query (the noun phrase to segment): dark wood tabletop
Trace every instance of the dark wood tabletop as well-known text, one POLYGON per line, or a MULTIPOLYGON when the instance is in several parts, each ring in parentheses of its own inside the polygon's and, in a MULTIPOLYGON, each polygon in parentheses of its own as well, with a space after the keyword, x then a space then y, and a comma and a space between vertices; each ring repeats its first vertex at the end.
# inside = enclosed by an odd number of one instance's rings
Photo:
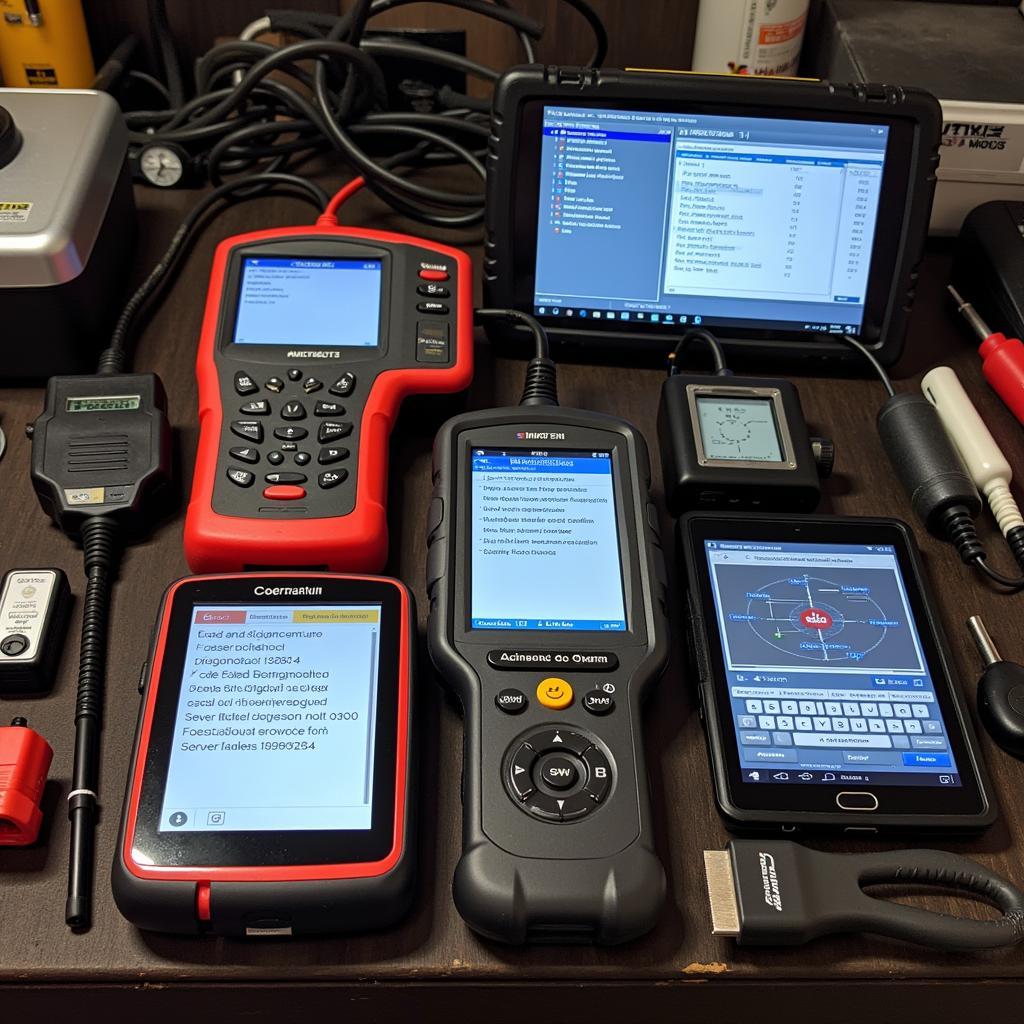
MULTIPOLYGON (((714 807, 705 746, 682 656, 679 575, 669 543, 676 652, 648 707, 646 737, 659 853, 668 871, 669 889, 661 921, 648 936, 624 946, 507 948, 478 938, 463 923, 451 902, 450 882, 459 851, 461 724, 457 711, 443 695, 420 644, 421 823, 419 888, 408 920, 386 933, 301 941, 193 939, 141 933, 121 918, 111 899, 109 873, 138 706, 137 680, 161 593, 170 582, 186 573, 181 534, 185 498, 144 542, 126 551, 114 593, 104 728, 94 925, 87 934, 71 934, 63 922, 69 828, 64 805, 70 776, 78 631, 83 583, 80 551, 48 522, 32 492, 25 427, 41 410, 39 388, 0 389, 0 420, 9 442, 1 463, 0 568, 59 565, 68 573, 77 602, 53 693, 39 700, 0 700, 0 717, 24 714, 55 748, 43 836, 32 849, 0 849, 0 1020, 19 1007, 79 1012, 79 1019, 143 1012, 156 1021, 188 1014, 198 1022, 243 1008, 251 1019, 297 1020, 319 1011, 350 1021, 399 1019, 455 1011, 492 1021, 578 1019, 637 1021, 676 1019, 769 1020, 953 1020, 972 1012, 1012 1020, 1009 984, 1024 977, 1022 949, 951 956, 873 937, 830 938, 796 949, 740 949, 711 935, 701 851, 723 847, 728 838, 714 807)), ((266 198, 232 207, 205 229, 139 341, 135 368, 159 372, 167 388, 185 496, 197 440, 194 356, 214 244, 242 230, 308 222, 313 212, 295 200, 266 198)), ((386 569, 415 590, 423 627, 425 542, 432 437, 445 418, 463 409, 515 403, 525 363, 494 356, 480 337, 475 380, 467 395, 407 402, 392 438, 390 476, 391 557, 386 569)), ((825 484, 824 513, 895 515, 912 522, 912 512, 881 450, 873 419, 884 396, 877 379, 800 379, 798 383, 808 421, 837 444, 836 472, 825 484)), ((983 381, 974 347, 943 301, 949 253, 937 248, 927 255, 898 387, 914 388, 922 371, 940 362, 954 366, 1013 466, 1024 467, 1024 432, 983 381)), ((972 705, 980 662, 963 624, 968 614, 981 613, 1005 657, 1024 661, 1024 597, 1004 597, 977 580, 948 547, 914 523, 965 694, 972 705)), ((561 402, 616 414, 634 422, 648 439, 657 466, 655 419, 662 370, 574 364, 560 366, 561 402)), ((981 736, 1000 805, 1000 819, 982 838, 933 844, 963 852, 1024 887, 1022 766, 981 736)), ((166 243, 194 194, 138 193, 140 234, 136 274, 140 279, 166 243)), ((343 209, 348 223, 416 231, 361 195, 343 209)), ((995 564, 1010 573, 1013 563, 987 515, 978 522, 995 564)), ((968 901, 930 898, 919 905, 984 916, 992 911, 968 901)), ((829 849, 876 849, 891 843, 818 842, 829 849)), ((461 236, 474 258, 480 254, 476 239, 461 236)), ((673 537, 664 511, 661 534, 673 537)))

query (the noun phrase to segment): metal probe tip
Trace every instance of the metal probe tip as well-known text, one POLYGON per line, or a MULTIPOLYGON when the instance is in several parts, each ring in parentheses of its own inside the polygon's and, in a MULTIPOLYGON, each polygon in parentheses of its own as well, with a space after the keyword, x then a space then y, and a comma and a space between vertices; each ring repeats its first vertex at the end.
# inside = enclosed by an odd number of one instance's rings
POLYGON ((987 339, 993 332, 974 308, 972 304, 963 298, 955 288, 950 284, 947 289, 957 306, 958 311, 970 325, 978 336, 983 340, 987 339))
POLYGON ((986 667, 1002 660, 998 651, 980 616, 971 616, 967 621, 967 627, 986 665, 986 667))

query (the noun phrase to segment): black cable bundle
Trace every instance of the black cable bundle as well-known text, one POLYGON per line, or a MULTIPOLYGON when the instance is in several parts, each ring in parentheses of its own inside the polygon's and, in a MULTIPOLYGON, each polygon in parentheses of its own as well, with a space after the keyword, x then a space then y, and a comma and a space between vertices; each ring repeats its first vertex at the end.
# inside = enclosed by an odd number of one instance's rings
MULTIPOLYGON (((132 144, 174 143, 185 148, 212 184, 220 185, 231 175, 260 171, 283 172, 315 154, 335 151, 365 179, 367 187, 397 212, 424 223, 442 227, 468 227, 483 220, 484 191, 450 191, 415 182, 405 172, 415 167, 463 163, 483 182, 489 104, 444 88, 435 91, 432 112, 389 109, 387 84, 378 59, 396 57, 433 64, 493 83, 500 73, 461 55, 399 38, 365 33, 371 18, 415 0, 358 0, 342 15, 274 9, 248 27, 237 40, 215 46, 195 63, 194 95, 187 100, 166 17, 165 0, 150 0, 150 26, 164 82, 151 82, 168 103, 166 109, 126 111, 132 144), (278 48, 246 37, 276 32, 300 39, 278 48)), ((432 0, 438 4, 494 19, 518 34, 526 62, 534 62, 533 42, 543 36, 543 26, 504 0, 432 0)), ((584 17, 596 40, 590 64, 599 67, 607 51, 607 33, 587 0, 561 0, 584 17)))

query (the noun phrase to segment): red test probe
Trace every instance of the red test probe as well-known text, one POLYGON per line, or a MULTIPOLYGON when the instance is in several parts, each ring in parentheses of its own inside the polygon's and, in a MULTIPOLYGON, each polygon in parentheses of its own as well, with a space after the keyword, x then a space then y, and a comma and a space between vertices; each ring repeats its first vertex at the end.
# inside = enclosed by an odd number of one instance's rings
POLYGON ((1020 422, 1024 424, 1024 346, 1020 339, 1006 337, 1002 332, 994 332, 969 302, 962 297, 950 284, 947 289, 957 304, 957 309, 982 341, 978 350, 983 362, 982 367, 985 378, 1020 422))

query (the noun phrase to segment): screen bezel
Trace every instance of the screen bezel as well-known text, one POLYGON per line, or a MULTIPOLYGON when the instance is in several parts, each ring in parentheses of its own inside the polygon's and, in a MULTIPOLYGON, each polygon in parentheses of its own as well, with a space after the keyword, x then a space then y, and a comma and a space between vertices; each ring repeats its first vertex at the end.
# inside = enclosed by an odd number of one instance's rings
POLYGON ((280 365, 282 361, 293 357, 288 354, 292 351, 334 353, 344 353, 348 362, 380 358, 387 353, 390 334, 391 284, 393 269, 393 257, 389 251, 372 244, 364 245, 322 238, 256 242, 234 248, 229 256, 220 303, 216 349, 243 363, 280 365), (250 258, 345 260, 375 260, 381 263, 380 306, 378 316, 379 333, 376 345, 309 345, 297 341, 293 347, 278 344, 234 343, 241 293, 241 280, 243 261, 250 258))
MULTIPOLYGON (((552 97, 524 100, 519 109, 517 158, 512 193, 520 198, 513 205, 512 229, 515 240, 512 259, 515 307, 535 311, 535 281, 543 117, 545 105, 658 112, 860 124, 876 124, 889 129, 862 323, 855 336, 870 347, 879 343, 890 313, 892 284, 901 255, 906 216, 906 201, 911 189, 916 126, 906 118, 890 117, 873 109, 863 115, 839 111, 692 101, 638 100, 609 97, 594 98, 552 97)), ((666 346, 680 328, 678 324, 596 319, 578 323, 561 316, 537 316, 541 323, 554 329, 581 330, 598 337, 630 335, 653 340, 664 337, 666 346)), ((723 337, 754 341, 817 341, 830 336, 826 333, 771 327, 717 325, 713 319, 705 325, 723 337)))
POLYGON ((936 622, 923 596, 918 570, 911 556, 906 533, 894 523, 847 519, 793 521, 789 518, 725 516, 716 519, 693 514, 682 521, 692 580, 696 581, 700 611, 703 622, 710 679, 703 680, 705 704, 713 753, 725 771, 732 811, 765 812, 778 819, 801 813, 827 814, 835 818, 880 819, 895 815, 978 816, 989 808, 981 788, 977 753, 962 706, 956 697, 947 654, 936 630, 936 622), (721 645, 720 634, 705 551, 706 540, 722 540, 863 545, 886 544, 894 547, 910 606, 960 776, 961 786, 905 786, 850 783, 748 783, 743 780, 721 645), (876 810, 845 811, 837 805, 836 795, 848 791, 873 793, 879 802, 876 810))
POLYGON ((133 861, 143 868, 203 866, 214 868, 276 867, 368 863, 383 860, 394 849, 396 816, 396 778, 400 723, 398 719, 400 678, 407 674, 400 663, 403 622, 402 596, 397 586, 381 580, 275 576, 265 578, 254 574, 250 579, 222 578, 180 584, 162 615, 160 628, 166 637, 161 660, 153 666, 149 687, 156 687, 155 697, 147 688, 146 700, 151 716, 147 746, 138 752, 135 770, 143 773, 130 849, 133 861), (192 614, 197 605, 250 605, 261 604, 323 607, 332 604, 380 604, 381 610, 371 821, 370 829, 336 830, 289 830, 160 832, 159 825, 192 614), (324 594, 312 596, 281 595, 264 597, 253 595, 255 585, 303 587, 314 582, 323 586, 324 594))
MULTIPOLYGON (((466 602, 464 628, 473 635, 520 634, 524 636, 620 636, 630 632, 631 622, 627 598, 625 531, 623 529, 621 491, 618 482, 620 471, 617 449, 609 446, 583 449, 563 443, 555 447, 548 446, 542 450, 546 457, 594 452, 608 453, 611 469, 616 536, 619 559, 618 569, 623 618, 625 622, 625 630, 588 630, 504 629, 473 626, 473 571, 474 525, 472 453, 467 457, 467 506, 469 515, 465 532, 468 542, 465 564, 467 568, 466 602)), ((498 446, 504 451, 528 456, 540 450, 524 444, 498 446)), ((482 444, 475 447, 494 447, 482 444)))
POLYGON ((605 650, 639 646, 649 642, 637 519, 637 487, 630 443, 625 433, 597 425, 545 421, 526 417, 520 419, 498 420, 453 434, 453 480, 457 513, 453 554, 453 594, 451 626, 455 643, 482 648, 517 646, 605 650), (599 450, 612 452, 616 519, 619 535, 619 550, 627 629, 623 631, 485 630, 470 628, 470 599, 472 555, 472 509, 471 452, 474 447, 511 449, 523 446, 523 442, 514 438, 514 432, 525 427, 537 432, 565 432, 566 440, 527 442, 547 451, 576 450, 599 450))

